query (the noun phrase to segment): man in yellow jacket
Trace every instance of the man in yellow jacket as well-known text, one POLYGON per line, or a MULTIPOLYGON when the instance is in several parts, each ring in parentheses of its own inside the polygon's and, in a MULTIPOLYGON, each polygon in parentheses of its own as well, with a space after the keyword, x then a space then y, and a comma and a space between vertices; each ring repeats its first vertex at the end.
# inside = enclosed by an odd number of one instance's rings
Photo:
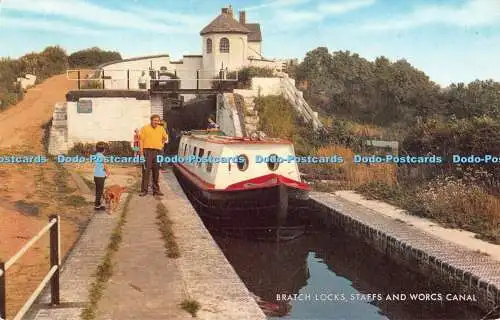
POLYGON ((159 186, 159 178, 160 164, 157 163, 157 156, 163 154, 164 145, 169 141, 165 122, 165 126, 159 125, 161 121, 159 115, 152 115, 150 124, 143 127, 139 133, 140 149, 140 154, 145 157, 145 162, 142 168, 142 183, 140 196, 145 196, 148 192, 150 170, 152 172, 153 186, 153 195, 162 196, 159 186))

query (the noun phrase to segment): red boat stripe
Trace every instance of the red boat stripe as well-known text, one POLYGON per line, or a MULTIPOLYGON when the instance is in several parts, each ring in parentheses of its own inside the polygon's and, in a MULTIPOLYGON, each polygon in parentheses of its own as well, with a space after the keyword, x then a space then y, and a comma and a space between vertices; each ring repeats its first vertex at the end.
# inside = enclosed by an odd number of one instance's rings
POLYGON ((311 190, 311 186, 305 183, 297 181, 275 174, 270 174, 258 177, 243 181, 230 185, 224 189, 215 189, 215 185, 206 182, 201 178, 197 175, 181 164, 175 164, 183 173, 183 174, 200 188, 204 190, 222 190, 230 192, 233 191, 250 190, 260 188, 266 188, 273 187, 277 185, 282 184, 296 189, 305 190, 311 190))

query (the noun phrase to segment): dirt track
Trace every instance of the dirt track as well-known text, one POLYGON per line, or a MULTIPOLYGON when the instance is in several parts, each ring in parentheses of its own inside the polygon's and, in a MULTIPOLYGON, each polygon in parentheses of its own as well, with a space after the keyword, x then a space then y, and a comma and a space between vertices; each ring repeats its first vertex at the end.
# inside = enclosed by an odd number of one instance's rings
MULTIPOLYGON (((48 216, 56 213, 61 215, 61 250, 64 255, 74 242, 79 232, 79 227, 83 225, 89 216, 88 204, 82 201, 74 182, 65 175, 61 168, 50 162, 42 165, 28 164, 0 164, 0 260, 7 261, 48 222, 48 216)), ((51 119, 55 103, 65 101, 66 92, 76 87, 76 82, 66 79, 66 75, 58 75, 29 90, 21 102, 0 113, 0 156, 9 155, 15 150, 37 154, 43 153, 42 139, 44 131, 42 126, 51 119)), ((7 271, 7 305, 8 315, 12 316, 30 295, 48 270, 48 240, 45 236, 41 241, 30 250, 7 271)))
POLYGON ((72 80, 68 80, 65 74, 52 77, 41 84, 33 88, 29 89, 22 101, 15 106, 11 107, 5 111, 0 113, 0 148, 19 146, 24 146, 30 148, 31 152, 38 153, 42 151, 42 147, 41 140, 43 133, 41 126, 51 119, 55 103, 65 101, 65 95, 68 91, 77 87, 77 83, 72 80))

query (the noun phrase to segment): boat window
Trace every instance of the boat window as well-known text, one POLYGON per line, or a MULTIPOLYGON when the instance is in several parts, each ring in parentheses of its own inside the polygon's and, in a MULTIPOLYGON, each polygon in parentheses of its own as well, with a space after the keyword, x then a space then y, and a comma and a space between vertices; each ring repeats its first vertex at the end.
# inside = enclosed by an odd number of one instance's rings
POLYGON ((279 160, 278 155, 274 154, 272 154, 269 156, 269 160, 267 163, 268 168, 272 171, 276 171, 278 169, 279 165, 278 158, 279 160))
POLYGON ((201 167, 202 163, 201 158, 202 158, 204 154, 204 150, 205 149, 201 148, 200 147, 198 157, 200 158, 198 163, 197 164, 198 167, 201 167))
POLYGON ((249 164, 249 160, 247 156, 243 154, 241 155, 237 156, 238 160, 237 166, 240 171, 244 171, 247 170, 249 164), (239 160, 242 159, 243 161, 239 160))
POLYGON ((187 144, 184 144, 184 149, 183 156, 186 156, 187 148, 187 144))
POLYGON ((189 163, 194 166, 196 163, 197 147, 195 146, 193 150, 192 157, 193 155, 194 159, 193 162, 189 163))
POLYGON ((212 151, 208 151, 207 154, 208 162, 207 160, 206 166, 206 170, 207 172, 211 172, 212 170, 213 164, 211 158, 210 160, 211 152, 212 151))

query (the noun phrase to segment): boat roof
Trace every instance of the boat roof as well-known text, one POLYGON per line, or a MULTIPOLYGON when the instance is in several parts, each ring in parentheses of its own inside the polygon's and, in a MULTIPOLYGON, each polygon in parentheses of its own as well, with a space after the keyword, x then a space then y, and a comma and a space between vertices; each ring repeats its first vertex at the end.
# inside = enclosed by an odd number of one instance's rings
POLYGON ((223 144, 284 144, 286 145, 293 144, 289 141, 284 139, 276 138, 268 138, 270 137, 259 138, 241 137, 227 136, 220 131, 200 130, 192 130, 194 131, 184 132, 184 135, 187 135, 194 139, 210 143, 223 144))

